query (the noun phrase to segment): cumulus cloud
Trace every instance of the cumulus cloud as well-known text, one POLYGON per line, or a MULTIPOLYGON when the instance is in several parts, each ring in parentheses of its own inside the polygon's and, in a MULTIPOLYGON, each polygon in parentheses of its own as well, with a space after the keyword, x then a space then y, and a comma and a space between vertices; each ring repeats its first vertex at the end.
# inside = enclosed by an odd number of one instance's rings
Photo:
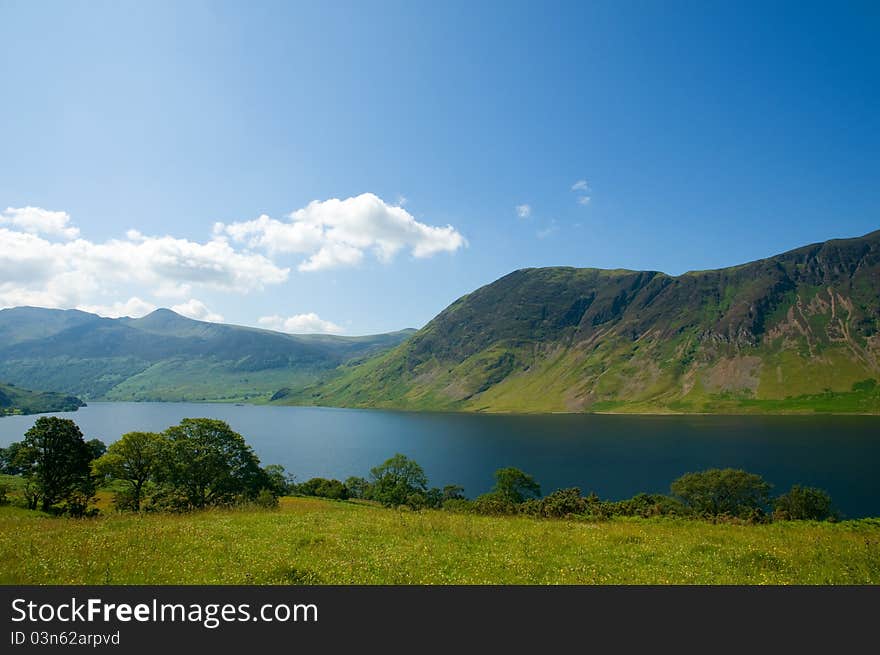
POLYGON ((171 307, 172 311, 187 317, 197 320, 220 323, 224 320, 223 316, 210 310, 204 303, 196 299, 191 299, 186 302, 171 307))
POLYGON ((279 220, 263 215, 253 220, 228 224, 218 223, 214 228, 215 235, 224 235, 253 249, 263 249, 270 254, 291 253, 306 256, 297 269, 305 272, 357 265, 364 259, 365 253, 370 252, 382 262, 390 262, 399 251, 408 249, 415 258, 426 258, 441 252, 453 252, 465 246, 467 241, 452 225, 434 226, 417 221, 404 207, 390 205, 374 194, 365 193, 355 197, 312 202, 288 215, 286 220, 279 220))
POLYGON ((260 317, 257 323, 268 329, 290 333, 324 333, 337 334, 345 332, 343 328, 329 321, 322 319, 315 313, 307 313, 294 315, 286 318, 278 315, 260 317))
POLYGON ((518 217, 524 219, 530 217, 532 210, 531 205, 527 204, 516 205, 515 210, 518 217))
POLYGON ((22 208, 15 208, 9 207, 0 213, 0 224, 8 224, 29 234, 43 234, 60 237, 64 239, 74 239, 79 236, 79 229, 70 224, 70 216, 64 211, 52 211, 36 207, 27 206, 22 208))
POLYGON ((590 202, 591 198, 588 196, 582 196, 578 198, 577 202, 582 205, 588 205, 590 202))
POLYGON ((204 243, 169 236, 151 237, 130 229, 124 238, 98 242, 76 238, 65 212, 47 212, 38 208, 3 211, 4 221, 19 229, 0 226, 0 307, 24 305, 64 308, 79 307, 117 315, 141 313, 149 302, 131 295, 133 289, 140 289, 154 295, 184 300, 195 287, 243 293, 286 281, 290 270, 278 266, 264 255, 236 250, 223 236, 216 236, 204 243), (61 213, 63 218, 50 218, 61 213), (127 296, 129 301, 118 301, 127 296))
POLYGON ((589 184, 586 179, 582 179, 575 182, 571 187, 571 191, 578 192, 590 192, 590 188, 589 184))

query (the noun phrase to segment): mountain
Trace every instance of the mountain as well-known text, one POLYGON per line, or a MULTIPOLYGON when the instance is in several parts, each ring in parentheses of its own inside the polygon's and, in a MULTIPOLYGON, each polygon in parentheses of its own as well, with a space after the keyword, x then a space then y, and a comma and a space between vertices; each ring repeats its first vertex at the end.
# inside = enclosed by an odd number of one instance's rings
POLYGON ((880 248, 880 230, 860 238, 832 240, 735 267, 672 276, 653 271, 546 268, 518 270, 455 301, 409 340, 391 351, 354 366, 343 366, 332 379, 286 395, 284 403, 450 410, 530 412, 806 412, 819 411, 880 413, 880 248))
POLYGON ((85 404, 76 397, 58 393, 33 391, 19 388, 14 385, 0 383, 0 416, 18 414, 30 414, 46 412, 74 411, 85 404))
POLYGON ((344 362, 380 353, 403 342, 414 330, 361 337, 344 337, 328 335, 292 335, 259 329, 192 320, 162 308, 142 318, 106 318, 80 311, 20 307, 0 310, 0 379, 90 399, 131 400, 245 400, 268 397, 280 388, 301 386, 315 381, 344 362))

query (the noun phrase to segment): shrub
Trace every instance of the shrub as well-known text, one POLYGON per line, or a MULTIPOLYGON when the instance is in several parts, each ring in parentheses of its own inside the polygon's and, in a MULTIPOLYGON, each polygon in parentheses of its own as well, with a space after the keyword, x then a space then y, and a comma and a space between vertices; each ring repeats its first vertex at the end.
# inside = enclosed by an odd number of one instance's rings
POLYGON ((496 492, 491 492, 478 496, 472 503, 472 511, 477 514, 496 515, 514 514, 517 510, 517 506, 506 497, 496 492))
POLYGON ((689 508, 677 499, 665 495, 640 493, 630 499, 606 503, 606 508, 610 515, 619 516, 637 516, 641 517, 664 516, 683 516, 691 513, 689 508))
POLYGON ((546 517, 561 517, 584 514, 587 510, 588 503, 586 499, 582 497, 580 488, 575 487, 555 491, 539 501, 539 507, 540 515, 546 517))
POLYGON ((8 486, 4 484, 0 483, 0 506, 9 504, 9 500, 7 495, 9 490, 8 486))
POLYGON ((266 488, 262 488, 254 500, 254 504, 261 508, 270 509, 276 509, 279 505, 278 497, 270 490, 266 488))
POLYGON ((299 495, 320 497, 338 500, 345 500, 349 498, 349 491, 345 484, 335 479, 313 478, 294 487, 293 491, 299 495))
POLYGON ((407 497, 405 504, 407 506, 413 510, 419 510, 423 509, 428 505, 428 501, 425 495, 418 492, 414 492, 407 497))
POLYGON ((794 485, 789 492, 780 496, 775 499, 773 516, 774 520, 815 520, 819 521, 832 518, 834 514, 831 499, 828 493, 821 489, 794 485))

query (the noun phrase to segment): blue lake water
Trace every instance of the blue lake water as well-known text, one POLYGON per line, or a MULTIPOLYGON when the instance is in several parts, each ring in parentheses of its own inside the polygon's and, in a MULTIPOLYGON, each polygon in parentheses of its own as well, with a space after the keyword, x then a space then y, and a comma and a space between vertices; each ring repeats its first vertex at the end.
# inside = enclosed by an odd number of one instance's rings
MULTIPOLYGON (((800 416, 721 416, 487 415, 186 403, 94 403, 76 412, 55 414, 75 420, 87 438, 97 437, 110 444, 127 430, 160 431, 186 417, 209 417, 225 420, 253 446, 263 464, 280 463, 300 481, 316 476, 342 478, 352 475, 367 476, 369 469, 399 451, 423 465, 433 486, 460 483, 470 497, 489 490, 494 469, 513 465, 535 476, 545 492, 572 485, 614 500, 641 492, 668 492, 670 481, 684 473, 714 467, 735 467, 761 474, 780 492, 797 483, 825 488, 846 517, 880 516, 880 417, 800 416)), ((0 446, 20 439, 37 416, 0 417, 0 446)))

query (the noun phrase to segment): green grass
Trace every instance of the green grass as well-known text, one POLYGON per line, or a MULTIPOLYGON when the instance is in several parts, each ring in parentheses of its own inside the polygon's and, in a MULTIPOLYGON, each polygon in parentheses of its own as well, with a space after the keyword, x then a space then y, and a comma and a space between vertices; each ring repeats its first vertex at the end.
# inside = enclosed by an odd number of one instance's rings
POLYGON ((838 523, 777 523, 766 525, 736 525, 665 519, 616 520, 596 523, 512 517, 488 517, 456 514, 440 511, 402 512, 359 503, 285 497, 278 511, 256 510, 213 511, 181 515, 137 515, 111 514, 94 519, 51 518, 13 507, 0 507, 0 584, 582 584, 655 584, 678 583, 713 584, 880 584, 880 521, 875 519, 838 523))

